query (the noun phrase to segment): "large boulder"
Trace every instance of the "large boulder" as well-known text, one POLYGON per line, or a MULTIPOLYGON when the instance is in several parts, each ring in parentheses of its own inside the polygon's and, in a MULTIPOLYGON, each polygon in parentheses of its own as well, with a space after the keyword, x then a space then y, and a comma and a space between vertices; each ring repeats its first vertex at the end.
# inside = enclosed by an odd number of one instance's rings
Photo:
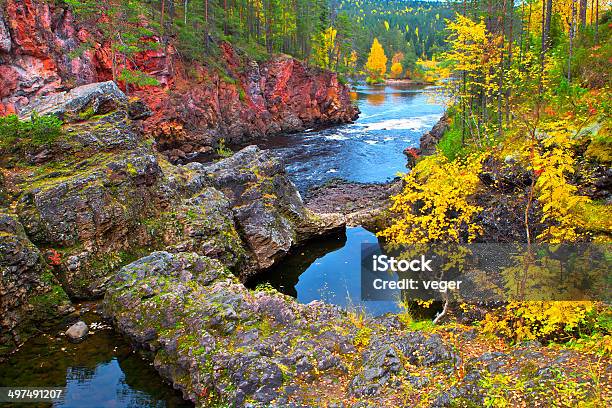
MULTIPOLYGON (((201 171, 210 179, 212 184, 226 195, 230 201, 235 218, 242 236, 252 253, 255 262, 254 271, 268 268, 285 255, 291 247, 312 237, 337 231, 345 226, 343 218, 324 215, 316 215, 306 208, 295 186, 286 174, 283 163, 270 151, 262 150, 255 146, 248 146, 230 157, 210 165, 200 167, 201 171)), ((245 271, 244 277, 248 277, 249 271, 245 271)))
POLYGON ((35 326, 44 321, 51 321, 70 310, 70 301, 45 261, 41 253, 28 239, 23 228, 15 216, 5 213, 0 213, 0 360, 4 354, 12 351, 36 332, 35 326))
MULTIPOLYGON (((134 106, 112 82, 82 86, 65 93, 45 97, 42 101, 31 103, 43 114, 54 114, 68 121, 60 137, 41 148, 22 149, 21 153, 29 165, 23 168, 10 167, 6 170, 12 187, 9 195, 28 236, 37 245, 56 249, 61 255, 60 269, 68 292, 74 297, 87 298, 103 295, 107 280, 115 270, 155 249, 191 250, 222 259, 229 267, 239 267, 245 256, 243 244, 235 228, 228 201, 220 192, 204 184, 196 185, 188 180, 197 177, 189 170, 172 166, 159 156, 143 136, 141 127, 130 117, 130 108, 134 106)), ((137 118, 147 113, 139 108, 137 118)))
POLYGON ((286 398, 294 392, 300 378, 311 378, 316 374, 331 376, 343 367, 342 359, 336 355, 338 350, 347 357, 356 353, 350 337, 334 326, 341 323, 342 312, 329 305, 306 307, 281 294, 270 292, 250 292, 217 261, 190 253, 171 254, 166 252, 158 252, 125 267, 116 275, 105 297, 104 304, 105 312, 114 320, 116 327, 131 339, 153 352, 155 369, 182 391, 185 398, 204 405, 209 401, 223 401, 234 406, 242 406, 250 400, 260 406, 267 406, 271 401, 286 398))
POLYGON ((337 179, 316 188, 310 189, 305 201, 308 208, 319 214, 325 214, 329 217, 333 215, 340 216, 346 220, 347 225, 354 226, 363 226, 372 231, 377 231, 386 227, 389 222, 389 209, 391 205, 391 197, 401 192, 402 184, 401 179, 386 183, 358 183, 337 179))
POLYGON ((93 116, 106 114, 128 105, 128 99, 125 94, 121 91, 113 81, 94 83, 74 88, 67 92, 63 92, 53 93, 34 100, 19 111, 19 116, 23 118, 28 118, 34 113, 41 115, 53 115, 65 122, 75 122, 88 119, 93 116))

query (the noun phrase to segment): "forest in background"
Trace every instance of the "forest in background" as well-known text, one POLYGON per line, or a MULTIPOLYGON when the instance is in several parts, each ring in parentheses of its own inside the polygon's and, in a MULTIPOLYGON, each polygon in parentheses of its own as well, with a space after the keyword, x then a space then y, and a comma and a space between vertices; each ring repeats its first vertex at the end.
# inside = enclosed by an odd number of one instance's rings
MULTIPOLYGON (((192 1, 161 0, 157 1, 121 0, 101 3, 91 0, 64 0, 80 19, 95 24, 101 32, 103 40, 110 42, 115 53, 116 65, 131 67, 116 73, 117 79, 136 85, 154 85, 153 81, 141 72, 134 59, 137 53, 153 49, 175 46, 182 58, 214 66, 219 42, 226 41, 255 60, 264 60, 277 53, 287 54, 316 66, 336 71, 346 77, 367 74, 366 65, 373 40, 377 38, 391 61, 403 64, 402 73, 395 72, 396 77, 415 74, 418 58, 428 59, 445 48, 444 33, 445 19, 452 17, 455 7, 447 2, 324 0, 214 0, 192 1)), ((83 52, 94 45, 85 43, 77 52, 83 52)))
MULTIPOLYGON (((439 69, 444 54, 449 48, 450 22, 459 14, 476 22, 483 20, 487 31, 492 35, 503 34, 504 47, 509 43, 518 43, 517 53, 508 47, 503 67, 514 58, 522 59, 525 48, 531 46, 532 34, 536 35, 542 24, 542 15, 548 33, 546 47, 552 50, 580 26, 591 27, 597 32, 598 22, 605 14, 609 5, 601 0, 560 0, 548 2, 529 0, 520 2, 481 0, 416 1, 348 0, 214 0, 192 1, 161 0, 157 1, 119 0, 101 4, 92 0, 64 0, 80 18, 97 25, 104 40, 111 43, 117 66, 131 67, 116 73, 117 79, 138 85, 151 85, 155 82, 141 72, 133 57, 143 51, 174 46, 183 59, 205 63, 223 71, 224 67, 216 67, 220 41, 227 41, 253 59, 264 60, 277 53, 287 54, 316 66, 340 73, 343 79, 368 77, 371 83, 383 82, 387 77, 418 79, 433 82, 446 76, 439 69)), ((77 52, 82 52, 94 45, 85 43, 77 52)))

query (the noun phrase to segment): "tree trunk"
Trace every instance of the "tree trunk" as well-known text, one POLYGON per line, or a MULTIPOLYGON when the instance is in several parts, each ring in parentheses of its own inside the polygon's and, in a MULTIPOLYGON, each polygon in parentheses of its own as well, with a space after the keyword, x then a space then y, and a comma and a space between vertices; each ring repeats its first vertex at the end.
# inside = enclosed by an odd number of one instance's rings
POLYGON ((595 24, 595 43, 598 44, 599 40, 598 30, 599 24, 599 0, 595 0, 596 4, 595 24))
POLYGON ((541 68, 540 66, 539 89, 539 95, 541 96, 543 92, 543 79, 545 64, 545 59, 548 48, 550 43, 549 38, 550 29, 552 14, 552 0, 543 1, 542 18, 542 39, 540 60, 541 68))
MULTIPOLYGON (((580 19, 581 29, 583 29, 586 27, 587 17, 588 0, 580 0, 580 19)), ((574 1, 572 1, 572 7, 574 10, 575 6, 574 1)))
POLYGON ((521 1, 521 20, 520 18, 521 24, 520 31, 519 52, 519 59, 518 64, 520 70, 522 66, 523 47, 523 43, 525 28, 525 3, 521 1))
MULTIPOLYGON (((509 5, 509 11, 508 16, 509 20, 508 43, 508 61, 506 66, 508 71, 511 69, 513 56, 513 44, 514 40, 513 36, 514 18, 514 3, 512 0, 509 5)), ((508 85, 505 94, 505 108, 506 124, 510 123, 510 108, 509 103, 511 92, 511 87, 508 85)))
POLYGON ((568 66, 568 71, 567 75, 568 83, 571 83, 571 62, 573 51, 573 42, 575 34, 576 14, 576 0, 572 0, 572 11, 570 23, 569 28, 569 43, 568 66))
POLYGON ((165 10, 165 0, 161 0, 161 9, 160 24, 160 28, 162 36, 163 36, 165 30, 164 29, 164 20, 165 14, 164 16, 165 10))
POLYGON ((224 0, 223 5, 224 14, 223 17, 223 25, 224 35, 227 35, 228 33, 227 18, 228 20, 227 11, 227 0, 224 0))
POLYGON ((273 51, 272 34, 272 9, 271 0, 268 0, 267 2, 265 22, 266 28, 265 26, 266 46, 268 54, 272 55, 273 51))
POLYGON ((208 48, 209 36, 209 2, 208 0, 204 0, 204 4, 205 22, 205 32, 204 30, 205 42, 206 48, 208 48))
POLYGON ((504 75, 505 63, 504 50, 505 46, 504 41, 505 31, 506 21, 505 23, 506 16, 506 12, 507 4, 508 0, 504 0, 503 3, 502 13, 498 20, 498 24, 501 29, 501 37, 502 39, 500 47, 500 52, 499 75, 497 102, 498 128, 498 137, 502 135, 503 124, 502 101, 502 97, 504 93, 503 86, 504 88, 504 75))

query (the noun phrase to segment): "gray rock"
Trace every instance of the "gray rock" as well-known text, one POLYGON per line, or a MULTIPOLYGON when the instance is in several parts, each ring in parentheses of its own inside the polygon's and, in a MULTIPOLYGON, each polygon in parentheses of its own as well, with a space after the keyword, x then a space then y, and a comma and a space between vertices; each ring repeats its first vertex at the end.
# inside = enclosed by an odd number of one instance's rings
POLYGON ((130 101, 128 107, 128 113, 131 119, 136 120, 142 120, 147 118, 151 116, 152 112, 149 108, 145 102, 140 99, 135 99, 137 100, 130 101))
POLYGON ((507 164, 512 164, 516 163, 516 157, 513 155, 508 155, 504 158, 504 162, 507 164))
POLYGON ((450 127, 450 123, 448 115, 444 114, 442 118, 438 121, 430 131, 423 134, 420 139, 420 155, 430 155, 435 153, 437 144, 448 130, 450 127))
POLYGON ((126 96, 117 86, 113 81, 108 81, 83 85, 72 89, 68 92, 62 92, 56 93, 36 99, 20 110, 19 115, 22 118, 28 118, 35 112, 41 115, 54 115, 66 122, 76 122, 88 119, 93 116, 105 114, 116 110, 122 106, 127 108, 128 100, 126 96))
POLYGON ((337 230, 344 227, 344 220, 340 217, 317 215, 306 209, 297 189, 287 176, 283 164, 272 152, 260 149, 256 146, 248 146, 230 157, 210 165, 201 167, 200 171, 206 174, 213 186, 222 191, 229 199, 239 229, 253 256, 254 268, 244 270, 242 276, 246 278, 258 270, 269 268, 279 259, 286 255, 291 247, 299 242, 337 230))
POLYGON ((157 370, 193 401, 198 403, 199 391, 205 389, 234 406, 243 406, 248 401, 255 401, 258 407, 269 406, 293 385, 297 394, 304 386, 303 380, 313 379, 318 366, 318 374, 335 378, 342 363, 337 355, 341 342, 346 341, 346 335, 340 332, 345 317, 332 306, 319 303, 308 306, 299 304, 277 292, 252 292, 239 283, 234 276, 217 261, 191 253, 156 252, 123 268, 113 279, 104 299, 104 312, 112 317, 116 327, 132 340, 158 353, 155 359, 157 370), (226 330, 232 324, 233 331, 226 330))
POLYGON ((68 329, 65 333, 69 340, 75 342, 79 342, 85 339, 88 335, 89 329, 86 323, 82 321, 78 321, 68 328, 68 329))
POLYGON ((41 253, 26 236, 24 229, 18 221, 17 217, 11 214, 0 213, 0 280, 0 347, 0 357, 6 352, 10 352, 36 333, 35 326, 39 321, 53 321, 70 310, 70 301, 46 264, 41 253))

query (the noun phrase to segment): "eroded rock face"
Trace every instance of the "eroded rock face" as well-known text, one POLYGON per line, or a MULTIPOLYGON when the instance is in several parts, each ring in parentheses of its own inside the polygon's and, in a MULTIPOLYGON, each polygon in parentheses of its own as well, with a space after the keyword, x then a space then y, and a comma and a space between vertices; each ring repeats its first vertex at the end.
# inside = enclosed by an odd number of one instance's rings
POLYGON ((442 373, 453 367, 456 356, 440 337, 421 334, 401 336, 392 327, 380 325, 366 317, 367 334, 357 328, 340 308, 321 303, 299 304, 291 298, 274 291, 249 291, 217 261, 191 253, 157 252, 123 268, 114 278, 105 296, 104 303, 105 312, 114 320, 116 327, 131 339, 152 352, 154 364, 159 373, 182 391, 185 398, 203 406, 215 401, 222 401, 233 406, 291 406, 323 406, 316 385, 337 380, 342 377, 355 378, 352 382, 355 386, 339 394, 342 399, 363 396, 362 389, 368 389, 368 396, 378 395, 387 384, 392 374, 400 378, 409 374, 401 363, 409 360, 414 367, 425 366, 442 373), (373 340, 363 355, 354 345, 356 338, 366 339, 369 335, 373 340))
POLYGON ((0 213, 0 360, 5 353, 10 352, 34 333, 33 326, 37 323, 57 318, 70 309, 70 302, 39 251, 28 239, 23 228, 15 216, 5 213, 0 213))
MULTIPOLYGON (((200 154, 207 153, 222 138, 227 142, 246 143, 262 135, 285 131, 295 131, 320 124, 340 123, 354 120, 359 112, 350 101, 348 88, 339 82, 336 74, 312 68, 301 62, 285 56, 278 56, 261 65, 239 54, 227 43, 220 44, 220 64, 228 70, 221 75, 214 69, 191 63, 187 70, 172 43, 167 46, 137 54, 133 58, 138 68, 155 77, 161 86, 132 90, 133 95, 141 97, 152 109, 153 115, 145 121, 146 131, 156 135, 159 149, 177 161, 200 154), (224 80, 229 74, 231 81, 224 80)), ((110 43, 99 40, 96 27, 79 23, 66 6, 40 0, 6 0, 0 8, 0 115, 35 109, 26 107, 42 96, 55 94, 80 85, 113 79, 113 64, 110 43)), ((115 68, 118 73, 124 68, 120 63, 115 68)))
POLYGON ((152 107, 154 114, 145 124, 147 130, 156 135, 159 149, 167 152, 171 159, 180 161, 187 157, 197 156, 202 150, 202 146, 214 146, 221 139, 228 143, 244 145, 264 135, 301 130, 318 125, 349 122, 357 118, 358 110, 351 102, 348 87, 340 83, 336 74, 307 66, 307 64, 285 56, 277 56, 266 62, 259 64, 237 53, 229 44, 223 42, 220 46, 222 60, 236 83, 230 84, 222 81, 216 73, 202 67, 195 67, 200 79, 196 80, 178 75, 169 90, 157 89, 142 94, 143 99, 152 107))
POLYGON ((314 235, 306 232, 309 226, 320 235, 340 229, 345 225, 341 219, 326 225, 317 222, 317 218, 311 212, 307 211, 297 190, 285 172, 283 163, 270 152, 261 150, 254 146, 249 146, 229 158, 201 168, 210 179, 213 185, 224 193, 229 199, 242 236, 253 253, 257 269, 268 268, 278 259, 286 254, 293 245, 314 235))

